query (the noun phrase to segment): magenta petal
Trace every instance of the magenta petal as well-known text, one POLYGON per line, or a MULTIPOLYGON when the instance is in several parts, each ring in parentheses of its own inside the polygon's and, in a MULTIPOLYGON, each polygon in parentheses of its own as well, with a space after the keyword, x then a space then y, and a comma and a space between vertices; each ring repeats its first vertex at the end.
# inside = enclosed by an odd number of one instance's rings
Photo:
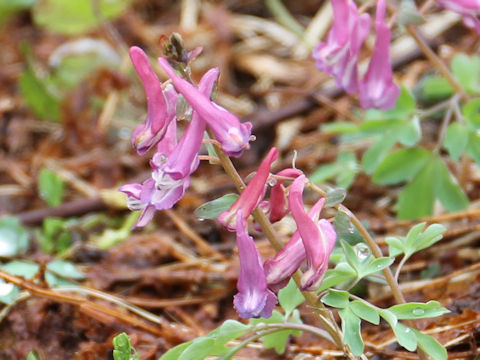
POLYGON ((379 0, 377 4, 377 10, 375 26, 376 30, 376 40, 373 52, 367 72, 359 85, 360 90, 359 95, 361 105, 365 108, 376 108, 386 110, 393 108, 400 93, 400 88, 393 82, 393 72, 391 64, 389 51, 391 34, 390 30, 385 22, 385 0, 379 0))
POLYGON ((334 237, 332 237, 332 229, 328 229, 324 223, 320 226, 308 216, 304 209, 302 196, 305 183, 305 176, 303 175, 295 180, 291 186, 288 200, 291 212, 297 225, 298 231, 302 240, 305 249, 307 264, 307 270, 302 277, 301 281, 303 290, 314 290, 318 287, 323 276, 328 266, 328 261, 336 239, 335 231, 333 230, 334 237))
MULTIPOLYGON (((189 125, 175 150, 170 154, 163 170, 167 173, 174 179, 178 180, 187 176, 194 172, 199 165, 199 161, 197 155, 200 149, 205 129, 205 122, 199 115, 197 111, 194 111, 189 125)), ((207 96, 210 96, 219 74, 218 69, 211 69, 203 76, 199 84, 199 90, 207 96)))
POLYGON ((142 82, 144 87, 147 100, 147 117, 144 124, 139 125, 135 130, 132 136, 132 143, 134 147, 140 155, 144 154, 156 145, 158 141, 162 138, 166 130, 166 126, 173 119, 169 115, 167 104, 160 81, 151 67, 148 58, 141 48, 135 46, 130 48, 129 54, 136 71, 142 82))
MULTIPOLYGON (((291 239, 284 248, 280 251, 271 259, 266 260, 264 264, 264 269, 268 285, 270 289, 277 291, 287 285, 288 281, 293 274, 300 266, 306 258, 305 248, 298 229, 293 235, 291 239)), ((309 218, 316 222, 325 202, 325 198, 321 198, 313 206, 308 213, 309 218)))
POLYGON ((236 116, 211 101, 209 97, 204 94, 192 84, 176 75, 167 60, 163 58, 159 58, 159 63, 162 68, 172 80, 178 92, 182 94, 195 111, 208 123, 218 141, 220 142, 225 153, 230 156, 240 156, 244 150, 248 149, 251 133, 251 123, 241 123, 236 116))
POLYGON ((140 217, 137 222, 132 228, 132 230, 138 227, 143 227, 147 225, 153 218, 156 211, 155 207, 154 207, 150 205, 145 207, 140 216, 140 217))
POLYGON ((358 88, 358 84, 357 63, 360 49, 368 34, 370 29, 370 18, 368 14, 358 15, 358 11, 355 3, 351 0, 332 0, 334 16, 334 21, 326 42, 320 42, 315 48, 313 52, 313 56, 316 61, 317 68, 335 77, 338 86, 344 88, 346 92, 351 93, 355 92, 358 88))
POLYGON ((217 220, 229 230, 234 232, 237 219, 237 212, 241 209, 245 220, 249 216, 258 205, 264 196, 266 183, 269 175, 271 166, 278 156, 278 151, 276 148, 272 148, 260 165, 257 172, 236 201, 229 209, 221 213, 217 220))
POLYGON ((142 185, 140 184, 127 184, 122 186, 118 189, 120 192, 124 192, 127 196, 135 197, 133 198, 140 199, 141 189, 142 191, 142 185))
POLYGON ((438 3, 445 8, 451 11, 457 12, 459 14, 463 16, 463 21, 466 26, 472 28, 480 35, 480 21, 478 17, 480 16, 480 1, 476 0, 437 0, 438 3))
MULTIPOLYGON (((281 220, 289 211, 285 192, 286 190, 282 183, 285 182, 281 179, 278 179, 275 185, 271 187, 269 202, 267 211, 269 215, 269 219, 271 223, 274 223, 281 220)), ((282 170, 275 175, 285 177, 290 177, 295 178, 303 174, 303 172, 297 169, 289 168, 282 170)))
POLYGON ((253 239, 247 232, 246 223, 243 217, 242 210, 239 210, 237 217, 236 229, 237 235, 237 242, 240 264, 240 272, 237 284, 239 293, 234 296, 234 306, 240 317, 247 318, 270 317, 277 302, 276 296, 268 289, 261 258, 253 239))

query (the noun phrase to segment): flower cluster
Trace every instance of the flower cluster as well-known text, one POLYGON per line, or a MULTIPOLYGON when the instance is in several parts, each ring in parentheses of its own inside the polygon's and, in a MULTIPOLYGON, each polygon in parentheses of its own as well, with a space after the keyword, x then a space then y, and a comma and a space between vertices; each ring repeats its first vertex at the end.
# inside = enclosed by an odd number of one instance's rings
POLYGON ((479 18, 480 14, 480 0, 436 0, 440 5, 447 9, 458 13, 463 16, 463 21, 466 26, 472 28, 480 35, 480 22, 479 18))
POLYGON ((346 92, 351 93, 359 92, 361 107, 368 108, 388 109, 393 108, 400 93, 399 87, 394 83, 389 51, 391 32, 385 20, 385 0, 378 0, 375 21, 376 39, 372 56, 366 74, 360 79, 358 72, 358 60, 360 50, 370 30, 371 17, 367 14, 358 15, 358 10, 353 0, 332 0, 334 20, 326 42, 320 42, 315 48, 313 54, 317 68, 335 77, 338 86, 343 88, 346 92))
MULTIPOLYGON (((275 292, 285 286, 294 272, 306 261, 306 270, 301 280, 302 290, 314 290, 318 288, 328 266, 328 261, 336 240, 336 233, 331 223, 324 219, 318 219, 325 199, 319 200, 307 214, 305 210, 302 197, 306 179, 304 174, 296 169, 285 169, 274 175, 270 174, 271 166, 278 156, 277 148, 272 148, 245 189, 233 205, 219 216, 218 221, 230 231, 235 231, 240 262, 240 272, 237 285, 238 291, 234 298, 234 305, 241 318, 270 317, 277 300, 275 292), (257 207, 263 211, 272 223, 280 220, 290 212, 299 228, 284 249, 263 264, 253 238, 248 234, 247 219, 257 207), (271 187, 269 200, 264 200, 269 183, 271 187), (289 186, 285 185, 286 180, 293 181, 289 186)), ((190 183, 190 176, 199 166, 199 152, 207 124, 218 140, 224 153, 230 156, 238 157, 248 148, 251 135, 251 123, 240 123, 238 118, 210 100, 211 95, 219 74, 217 69, 212 69, 205 73, 197 87, 177 74, 165 58, 159 58, 159 65, 171 79, 171 83, 162 85, 152 68, 145 53, 139 47, 131 47, 130 57, 145 89, 148 111, 145 123, 138 126, 132 135, 132 144, 141 156, 156 147, 156 151, 150 162, 152 170, 151 177, 141 184, 130 184, 122 186, 120 190, 128 195, 127 203, 130 209, 143 211, 135 227, 145 226, 152 218, 156 211, 170 208, 182 198, 190 183), (180 93, 190 106, 191 119, 181 138, 177 142, 177 103, 180 93)))
POLYGON ((269 201, 262 201, 265 195, 271 175, 270 170, 272 164, 278 156, 277 148, 272 148, 259 167, 255 175, 235 203, 218 217, 218 221, 231 231, 236 231, 237 242, 241 269, 237 284, 238 293, 234 298, 234 307, 242 318, 261 317, 270 317, 277 300, 274 293, 286 285, 293 274, 305 260, 307 268, 301 279, 302 290, 317 290, 328 267, 328 261, 336 240, 336 234, 332 224, 324 219, 318 219, 325 199, 320 199, 307 214, 305 210, 302 197, 306 179, 302 172, 296 169, 285 169, 278 173, 279 180, 272 187, 269 201), (263 264, 252 237, 248 235, 246 220, 257 206, 267 214, 272 222, 279 221, 290 212, 293 217, 298 229, 284 249, 263 264), (287 177, 294 179, 292 184, 286 189, 283 180, 287 177))
POLYGON ((156 211, 173 207, 183 196, 190 183, 190 176, 197 168, 199 164, 198 153, 202 144, 206 123, 211 128, 225 153, 230 156, 240 156, 244 150, 249 148, 251 129, 251 123, 241 123, 237 117, 213 102, 210 98, 219 74, 218 69, 212 69, 205 73, 197 87, 177 75, 166 59, 159 57, 159 64, 171 79, 172 83, 163 86, 153 70, 145 53, 139 47, 132 47, 129 52, 133 65, 143 84, 147 100, 147 116, 145 122, 136 128, 132 136, 132 143, 138 154, 143 155, 153 148, 158 148, 150 162, 153 175, 142 184, 130 184, 122 186, 120 190, 128 195, 127 204, 131 210, 143 210, 135 227, 143 227, 151 220, 156 211), (176 113, 178 94, 182 95, 191 107, 191 120, 181 138, 177 142, 177 122, 176 113))

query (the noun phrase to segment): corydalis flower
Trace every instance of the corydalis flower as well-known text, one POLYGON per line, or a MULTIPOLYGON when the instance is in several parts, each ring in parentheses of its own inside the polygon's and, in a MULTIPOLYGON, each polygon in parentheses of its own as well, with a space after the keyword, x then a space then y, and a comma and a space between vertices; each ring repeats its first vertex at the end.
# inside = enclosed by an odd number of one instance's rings
POLYGON ((475 29, 478 34, 480 34, 480 22, 479 18, 480 14, 480 0, 436 0, 440 5, 447 9, 458 13, 463 16, 463 21, 466 26, 475 29))
POLYGON ((192 84, 176 75, 174 71, 166 59, 159 57, 159 63, 162 68, 172 80, 178 92, 182 94, 195 111, 207 122, 216 138, 221 144, 223 151, 230 156, 238 157, 248 148, 251 135, 251 123, 241 123, 236 116, 216 104, 203 94, 196 88, 192 84))
POLYGON ((282 170, 275 175, 274 179, 276 180, 275 184, 271 188, 269 200, 262 202, 261 206, 264 210, 264 212, 268 215, 270 223, 274 223, 281 220, 284 216, 288 214, 289 210, 285 192, 287 191, 284 185, 283 186, 284 181, 283 177, 295 178, 303 174, 303 172, 297 169, 292 168, 288 168, 282 170))
POLYGON ((368 69, 364 77, 359 84, 359 96, 362 107, 367 108, 377 108, 387 110, 394 107, 401 90, 393 81, 393 75, 389 51, 391 33, 389 28, 385 21, 385 0, 379 0, 377 4, 375 25, 376 33, 376 40, 373 52, 368 69))
POLYGON ((288 199, 291 213, 297 225, 298 231, 305 249, 307 268, 301 279, 302 290, 314 290, 318 289, 325 273, 328 267, 328 261, 336 240, 336 232, 332 225, 326 219, 321 219, 317 222, 311 219, 305 211, 302 196, 305 184, 305 176, 303 175, 296 179, 290 187, 288 199))
MULTIPOLYGON (((274 291, 277 291, 286 286, 290 278, 293 274, 300 266, 304 262, 306 258, 305 248, 301 238, 298 229, 293 235, 291 239, 284 248, 280 251, 271 259, 266 260, 264 264, 264 269, 268 285, 268 287, 274 291)), ((314 222, 318 223, 319 215, 325 202, 325 198, 321 198, 317 202, 309 211, 308 215, 314 222)), ((323 222, 318 225, 321 226, 328 226, 323 222)))
MULTIPOLYGON (((159 142, 157 151, 150 163, 153 169, 152 177, 142 184, 129 184, 118 189, 128 195, 127 203, 131 210, 142 210, 142 214, 135 227, 145 226, 153 217, 155 211, 172 208, 183 196, 190 183, 190 176, 197 168, 199 164, 198 154, 202 141, 205 128, 205 123, 198 113, 194 111, 190 122, 178 145, 176 141, 176 122, 172 121, 169 125, 164 138, 159 142)), ((202 77, 199 86, 199 91, 206 94, 210 94, 218 77, 218 69, 212 69, 202 77)))
POLYGON ((240 272, 237 284, 238 292, 234 297, 234 306, 240 317, 245 318, 254 318, 263 317, 268 318, 272 315, 272 311, 277 302, 276 296, 268 289, 262 264, 262 260, 252 237, 248 234, 245 220, 241 208, 236 215, 236 234, 240 265, 240 272))
POLYGON ((139 125, 134 131, 132 137, 132 144, 139 154, 143 155, 156 145, 160 141, 164 135, 168 125, 175 117, 175 111, 177 95, 172 85, 163 90, 162 85, 152 68, 149 62, 147 55, 138 47, 133 46, 129 51, 130 57, 135 69, 143 84, 147 101, 147 116, 144 124, 139 125))
POLYGON ((262 199, 265 193, 267 180, 270 174, 270 169, 272 164, 278 156, 278 151, 276 148, 272 148, 260 165, 255 175, 235 202, 229 209, 221 213, 217 220, 230 231, 234 231, 237 222, 238 212, 240 210, 245 219, 249 216, 258 205, 262 199))
POLYGON ((358 81, 357 66, 359 51, 369 32, 370 26, 370 18, 368 14, 358 15, 358 11, 355 3, 351 0, 332 0, 334 16, 334 21, 326 42, 321 42, 317 44, 313 52, 313 56, 316 61, 316 65, 319 70, 323 71, 336 78, 338 86, 344 88, 347 93, 354 93, 358 88, 358 81))

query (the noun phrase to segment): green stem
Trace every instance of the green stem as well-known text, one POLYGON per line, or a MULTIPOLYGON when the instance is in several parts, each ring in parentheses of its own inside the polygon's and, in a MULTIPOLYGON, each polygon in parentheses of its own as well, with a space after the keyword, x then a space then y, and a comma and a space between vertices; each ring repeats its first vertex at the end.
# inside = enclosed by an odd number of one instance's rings
POLYGON ((265 4, 274 17, 278 22, 300 38, 303 38, 304 33, 304 29, 302 25, 292 16, 288 10, 284 5, 281 0, 265 0, 265 4))

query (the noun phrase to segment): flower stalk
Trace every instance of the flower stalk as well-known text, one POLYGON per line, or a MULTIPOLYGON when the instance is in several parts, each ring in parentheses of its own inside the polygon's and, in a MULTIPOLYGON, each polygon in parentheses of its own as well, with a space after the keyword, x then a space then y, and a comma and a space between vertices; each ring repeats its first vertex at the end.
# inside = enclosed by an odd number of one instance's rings
MULTIPOLYGON (((320 302, 315 294, 304 290, 302 293, 306 300, 318 317, 323 326, 330 336, 337 347, 345 352, 346 356, 350 359, 356 358, 351 352, 349 348, 343 342, 342 333, 335 320, 332 313, 320 302)), ((279 239, 272 225, 266 215, 257 207, 252 214, 255 220, 259 225, 272 246, 277 252, 283 249, 283 244, 279 239)), ((218 157, 223 168, 234 184, 238 192, 242 192, 246 186, 230 159, 222 150, 218 144, 214 144, 218 157)), ((299 269, 292 277, 300 290, 301 287, 301 279, 302 273, 299 269)), ((212 132, 207 126, 209 136, 213 139, 215 138, 212 132)))

